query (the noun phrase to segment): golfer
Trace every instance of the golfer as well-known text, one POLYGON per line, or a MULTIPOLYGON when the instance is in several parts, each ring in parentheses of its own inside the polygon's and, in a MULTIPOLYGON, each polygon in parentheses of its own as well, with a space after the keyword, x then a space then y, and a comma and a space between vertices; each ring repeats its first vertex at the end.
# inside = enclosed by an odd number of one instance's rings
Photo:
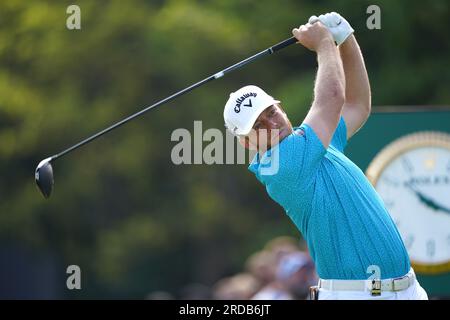
POLYGON ((380 198, 363 173, 344 153, 347 142, 364 124, 371 111, 370 86, 362 55, 350 24, 338 14, 333 12, 318 17, 312 16, 308 23, 291 31, 300 44, 317 53, 318 68, 315 83, 313 104, 300 127, 293 127, 280 103, 257 86, 246 86, 231 94, 225 106, 224 117, 227 129, 239 137, 239 141, 247 148, 259 151, 248 168, 266 188, 270 197, 280 204, 306 240, 320 279, 313 298, 324 299, 427 299, 427 294, 417 281, 399 232, 380 198), (275 171, 263 171, 263 165, 274 152, 279 153, 279 162, 275 171))

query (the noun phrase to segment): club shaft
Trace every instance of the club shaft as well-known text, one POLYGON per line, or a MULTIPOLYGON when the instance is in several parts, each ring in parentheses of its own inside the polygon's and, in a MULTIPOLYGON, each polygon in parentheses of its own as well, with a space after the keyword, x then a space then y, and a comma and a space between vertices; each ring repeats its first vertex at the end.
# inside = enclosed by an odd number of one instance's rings
POLYGON ((220 78, 226 74, 247 64, 261 57, 272 54, 277 51, 282 49, 298 41, 295 37, 291 37, 246 59, 241 61, 214 74, 202 80, 155 103, 147 107, 140 111, 135 113, 120 121, 89 137, 61 152, 51 157, 52 161, 88 143, 109 132, 138 117, 152 109, 168 102, 210 81, 220 78))

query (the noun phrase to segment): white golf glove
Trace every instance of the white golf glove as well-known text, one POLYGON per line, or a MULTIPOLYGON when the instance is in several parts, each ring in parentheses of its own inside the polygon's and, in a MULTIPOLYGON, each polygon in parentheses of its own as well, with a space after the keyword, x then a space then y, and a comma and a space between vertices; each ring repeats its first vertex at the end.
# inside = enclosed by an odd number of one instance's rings
POLYGON ((337 13, 335 11, 330 13, 323 14, 318 17, 314 15, 310 17, 308 23, 312 24, 318 21, 325 25, 332 35, 335 41, 338 45, 342 44, 354 31, 354 30, 350 25, 347 20, 337 13))

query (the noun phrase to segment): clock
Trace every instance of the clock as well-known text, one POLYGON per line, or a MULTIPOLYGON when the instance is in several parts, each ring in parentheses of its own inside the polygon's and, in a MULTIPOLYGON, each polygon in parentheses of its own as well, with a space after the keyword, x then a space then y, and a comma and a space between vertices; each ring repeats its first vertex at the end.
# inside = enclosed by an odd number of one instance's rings
POLYGON ((398 228, 410 257, 411 263, 416 272, 428 274, 444 273, 450 271, 450 134, 432 131, 425 131, 407 135, 395 140, 380 151, 369 165, 367 170, 366 175, 384 202, 385 206, 398 228))

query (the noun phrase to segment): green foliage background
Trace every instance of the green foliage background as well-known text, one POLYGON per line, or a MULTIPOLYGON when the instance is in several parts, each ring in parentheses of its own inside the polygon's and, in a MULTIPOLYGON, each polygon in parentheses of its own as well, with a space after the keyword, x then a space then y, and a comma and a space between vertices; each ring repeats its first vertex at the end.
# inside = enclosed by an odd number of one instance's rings
POLYGON ((173 165, 170 157, 173 146, 170 135, 178 127, 193 131, 193 120, 203 120, 203 129, 220 128, 224 133, 222 113, 223 106, 230 92, 248 83, 259 85, 281 100, 294 123, 300 123, 310 105, 316 66, 314 54, 299 46, 294 46, 240 69, 134 121, 55 163, 55 189, 51 200, 44 200, 34 185, 34 168, 40 160, 71 145, 126 116, 158 100, 290 36, 291 29, 307 21, 310 15, 331 11, 338 11, 350 21, 365 56, 373 94, 373 105, 449 105, 450 63, 449 4, 446 0, 418 1, 299 1, 201 0, 153 1, 28 1, 8 0, 0 3, 0 246, 18 245, 29 248, 38 255, 48 253, 55 256, 63 276, 67 265, 78 264, 83 271, 83 290, 75 292, 61 290, 63 298, 142 298, 152 290, 166 290, 176 295, 184 285, 196 281, 210 286, 220 278, 240 270, 246 257, 278 234, 300 236, 280 207, 272 201, 244 165, 173 165), (66 28, 67 8, 71 3, 81 7, 82 29, 71 31, 66 28), (366 8, 373 3, 381 7, 381 30, 368 30, 366 8))

